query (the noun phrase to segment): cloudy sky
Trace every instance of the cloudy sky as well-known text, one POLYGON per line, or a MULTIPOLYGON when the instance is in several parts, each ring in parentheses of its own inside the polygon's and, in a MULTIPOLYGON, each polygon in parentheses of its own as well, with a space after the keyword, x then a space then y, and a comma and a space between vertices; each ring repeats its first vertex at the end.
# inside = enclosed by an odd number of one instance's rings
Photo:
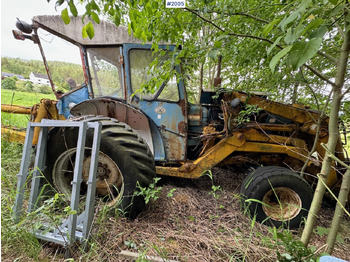
MULTIPOLYGON (((41 60, 41 57, 39 49, 32 41, 28 40, 23 41, 14 39, 11 30, 16 29, 15 24, 18 18, 31 24, 31 17, 38 15, 60 15, 61 9, 55 10, 55 4, 56 0, 51 0, 49 4, 46 0, 1 0, 1 56, 27 59, 28 60, 32 59, 41 60)), ((80 55, 77 47, 63 40, 44 31, 39 31, 39 35, 44 49, 45 54, 48 60, 72 62, 80 64, 80 55)))

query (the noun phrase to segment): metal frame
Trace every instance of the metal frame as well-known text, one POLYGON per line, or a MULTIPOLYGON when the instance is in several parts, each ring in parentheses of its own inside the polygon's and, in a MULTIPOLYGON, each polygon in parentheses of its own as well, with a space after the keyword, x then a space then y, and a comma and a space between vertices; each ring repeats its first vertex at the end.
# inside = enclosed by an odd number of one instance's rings
POLYGON ((77 149, 72 188, 71 202, 70 207, 77 213, 69 215, 68 219, 64 220, 59 228, 52 228, 48 225, 43 223, 43 229, 37 230, 34 233, 37 238, 66 246, 72 245, 76 240, 85 241, 89 238, 94 211, 94 200, 96 189, 96 174, 100 144, 101 132, 101 123, 97 122, 73 121, 64 121, 44 119, 39 123, 28 122, 27 130, 20 169, 18 176, 16 197, 13 209, 15 223, 19 223, 24 197, 24 192, 28 175, 29 164, 31 155, 32 141, 35 127, 39 127, 40 131, 36 154, 30 194, 27 213, 34 212, 40 205, 40 201, 39 196, 41 188, 41 173, 45 168, 45 162, 47 142, 47 138, 49 127, 74 127, 79 128, 79 132, 77 144, 77 149), (88 186, 85 209, 82 213, 78 215, 78 208, 80 192, 80 187, 82 180, 82 171, 87 129, 94 129, 93 143, 92 147, 89 177, 87 184, 88 186))

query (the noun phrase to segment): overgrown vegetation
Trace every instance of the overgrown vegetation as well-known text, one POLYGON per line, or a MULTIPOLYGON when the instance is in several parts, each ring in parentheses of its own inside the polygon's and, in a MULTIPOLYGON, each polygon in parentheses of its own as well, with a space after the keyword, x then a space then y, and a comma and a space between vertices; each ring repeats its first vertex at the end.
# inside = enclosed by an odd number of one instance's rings
POLYGON ((38 256, 42 248, 38 241, 29 230, 31 228, 30 224, 31 220, 24 219, 18 224, 14 224, 13 220, 12 207, 13 206, 16 193, 16 175, 19 170, 18 168, 21 162, 22 146, 15 143, 9 143, 1 139, 1 189, 1 227, 2 259, 6 258, 6 255, 15 254, 19 254, 18 257, 29 258, 34 259, 38 256))
MULTIPOLYGON (((216 168, 213 172, 195 181, 168 178, 156 179, 150 188, 139 189, 145 197, 149 195, 147 209, 136 220, 130 221, 117 213, 111 218, 109 208, 99 201, 96 205, 96 210, 89 248, 86 252, 78 247, 73 247, 73 261, 118 261, 125 259, 118 254, 122 250, 127 250, 138 253, 140 262, 149 255, 182 261, 315 261, 324 250, 323 241, 326 236, 330 210, 323 210, 320 217, 315 237, 308 248, 304 247, 298 239, 301 232, 274 228, 257 223, 241 213, 240 206, 239 188, 245 174, 236 174, 237 179, 233 180, 231 170, 225 171, 216 168)), ((40 243, 29 231, 34 226, 33 219, 38 217, 31 215, 24 217, 19 224, 13 224, 11 209, 13 205, 16 191, 16 176, 20 162, 22 147, 18 144, 2 141, 1 153, 2 159, 2 212, 1 216, 2 238, 2 257, 4 261, 50 261, 64 261, 64 249, 59 246, 40 243)), ((334 255, 349 260, 348 253, 349 243, 346 237, 350 231, 350 219, 347 218, 339 236, 334 255)), ((42 212, 51 212, 51 219, 57 224, 61 218, 67 205, 58 195, 50 201, 42 212), (55 213, 58 207, 63 212, 55 213)))

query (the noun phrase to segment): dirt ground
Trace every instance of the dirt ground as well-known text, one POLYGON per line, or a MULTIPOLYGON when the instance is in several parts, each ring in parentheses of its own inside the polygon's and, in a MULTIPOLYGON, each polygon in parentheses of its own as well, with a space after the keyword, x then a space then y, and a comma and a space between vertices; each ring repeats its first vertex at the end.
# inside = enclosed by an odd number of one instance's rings
MULTIPOLYGON (((138 254, 142 259, 143 255, 155 256, 178 261, 277 261, 276 250, 283 252, 283 246, 277 245, 273 237, 273 230, 267 226, 252 222, 248 217, 241 212, 239 194, 241 183, 244 178, 245 174, 235 174, 234 170, 214 169, 213 174, 213 184, 221 187, 213 194, 212 181, 207 175, 197 180, 187 180, 168 178, 163 178, 159 184, 162 188, 159 199, 148 204, 147 209, 138 218, 133 221, 120 217, 110 217, 103 220, 101 214, 103 208, 99 205, 100 215, 95 217, 92 235, 93 245, 88 256, 77 249, 73 249, 73 258, 77 261, 131 261, 119 255, 122 250, 127 250, 138 254), (170 190, 176 188, 171 197, 166 196, 170 190)), ((317 226, 322 228, 311 238, 310 246, 314 246, 318 253, 325 251, 326 235, 322 235, 322 229, 329 226, 334 210, 330 207, 324 207, 317 222, 317 226)), ((338 242, 333 255, 350 262, 350 219, 346 218, 341 228, 341 242, 338 242)), ((40 256, 42 259, 47 258, 54 261, 62 260, 63 249, 51 244, 46 244, 40 256)), ((301 231, 292 232, 296 240, 300 235, 301 231)))

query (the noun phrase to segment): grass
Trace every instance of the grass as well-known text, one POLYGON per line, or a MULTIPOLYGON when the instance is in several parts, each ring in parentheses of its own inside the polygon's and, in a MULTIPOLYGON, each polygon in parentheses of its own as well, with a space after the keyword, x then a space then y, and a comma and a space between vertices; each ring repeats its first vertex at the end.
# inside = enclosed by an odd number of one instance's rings
POLYGON ((17 225, 13 223, 12 210, 16 193, 16 176, 21 159, 22 149, 21 145, 14 143, 9 143, 3 140, 1 142, 1 211, 1 238, 2 258, 11 257, 22 257, 22 261, 28 260, 32 258, 38 257, 41 250, 41 246, 38 241, 27 229, 29 228, 29 221, 23 220, 17 225))
MULTIPOLYGON (((1 91, 1 103, 3 104, 18 105, 30 107, 40 102, 40 100, 44 98, 49 99, 56 99, 53 94, 46 94, 27 92, 14 91, 3 89, 1 91)), ((30 115, 25 115, 5 113, 1 112, 1 124, 8 126, 15 126, 21 128, 25 128, 30 118, 30 115)))
POLYGON ((54 95, 52 94, 45 94, 29 92, 12 91, 10 90, 2 89, 1 92, 1 103, 4 104, 11 104, 16 105, 27 106, 31 107, 35 104, 39 103, 42 98, 52 99, 54 100, 56 99, 54 95))

